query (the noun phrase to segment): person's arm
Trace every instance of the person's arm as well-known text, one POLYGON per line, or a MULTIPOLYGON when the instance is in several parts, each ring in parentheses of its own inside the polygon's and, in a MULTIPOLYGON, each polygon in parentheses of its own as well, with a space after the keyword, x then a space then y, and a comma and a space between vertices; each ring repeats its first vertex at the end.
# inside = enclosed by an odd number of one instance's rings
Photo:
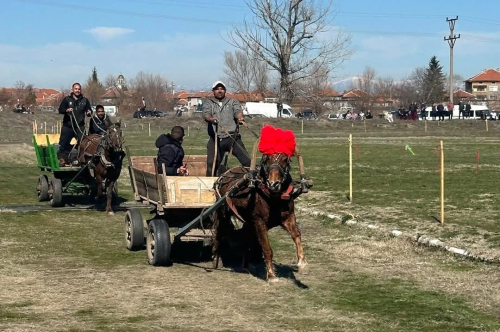
POLYGON ((68 107, 67 102, 67 98, 65 97, 64 96, 63 100, 62 100, 58 110, 60 114, 66 114, 67 112, 68 107))
POLYGON ((210 122, 215 124, 219 121, 213 115, 212 109, 207 105, 209 104, 208 101, 204 101, 202 104, 203 113, 203 117, 206 122, 210 122))
POLYGON ((85 109, 85 113, 87 117, 90 117, 92 114, 92 109, 90 103, 88 99, 86 99, 85 109))
POLYGON ((237 120, 239 124, 244 124, 244 120, 245 122, 244 116, 241 105, 237 100, 234 100, 233 105, 233 115, 235 119, 236 120, 237 120))

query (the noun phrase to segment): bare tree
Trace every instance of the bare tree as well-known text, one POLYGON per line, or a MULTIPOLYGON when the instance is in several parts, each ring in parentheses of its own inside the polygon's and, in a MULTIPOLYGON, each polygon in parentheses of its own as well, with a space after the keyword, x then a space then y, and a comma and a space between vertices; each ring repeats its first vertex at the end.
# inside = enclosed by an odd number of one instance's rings
POLYGON ((167 99, 167 92, 168 82, 165 78, 158 74, 139 72, 136 76, 130 83, 133 103, 135 103, 137 107, 142 106, 141 101, 144 96, 148 108, 166 108, 171 106, 167 99))
POLYGON ((266 92, 268 91, 269 81, 269 72, 266 63, 262 61, 255 57, 252 62, 252 67, 253 75, 255 90, 263 95, 264 99, 266 96, 266 92))
POLYGON ((330 72, 328 67, 320 65, 322 63, 315 63, 311 66, 309 75, 305 78, 299 81, 296 81, 292 89, 295 96, 299 97, 313 107, 317 111, 321 113, 326 110, 325 104, 329 95, 325 95, 325 91, 331 87, 329 78, 330 72))
POLYGON ((13 95, 8 91, 4 88, 1 88, 3 89, 0 89, 0 106, 7 105, 11 106, 13 101, 13 95))
POLYGON ((292 86, 295 81, 300 80, 310 75, 313 64, 318 63, 321 67, 326 66, 331 70, 347 59, 350 54, 350 37, 343 32, 333 33, 329 18, 331 13, 332 0, 325 5, 319 0, 253 0, 248 2, 248 7, 254 15, 252 22, 245 20, 242 25, 234 26, 229 35, 230 42, 242 51, 249 50, 260 60, 265 62, 270 68, 278 73, 280 89, 279 100, 289 101, 292 97, 292 86))
POLYGON ((370 95, 373 93, 376 74, 376 73, 375 69, 369 66, 366 66, 362 74, 362 75, 357 78, 357 85, 358 89, 359 89, 370 95))
POLYGON ((254 72, 252 68, 252 62, 245 52, 237 50, 233 53, 225 51, 224 56, 224 62, 225 66, 224 70, 228 83, 228 85, 236 90, 247 93, 250 92, 252 83, 254 76, 254 72))
POLYGON ((375 80, 373 87, 373 94, 376 96, 391 100, 394 96, 396 85, 393 78, 389 76, 375 80))
POLYGON ((104 87, 107 88, 116 87, 116 77, 111 74, 107 75, 104 81, 104 87))

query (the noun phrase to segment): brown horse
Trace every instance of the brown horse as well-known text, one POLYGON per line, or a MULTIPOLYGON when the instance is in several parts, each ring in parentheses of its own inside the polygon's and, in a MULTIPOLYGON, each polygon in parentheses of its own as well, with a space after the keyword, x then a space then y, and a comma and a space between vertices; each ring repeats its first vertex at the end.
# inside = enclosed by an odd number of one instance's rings
POLYGON ((122 161, 125 155, 122 149, 123 141, 123 137, 119 122, 110 126, 104 134, 105 135, 94 134, 83 137, 79 149, 79 161, 82 165, 88 163, 91 176, 96 179, 97 189, 97 195, 94 199, 98 200, 103 196, 103 192, 106 192, 107 196, 106 211, 108 215, 114 214, 112 207, 113 188, 120 175, 122 166, 122 161))
POLYGON ((224 250, 232 250, 225 245, 229 242, 236 242, 243 247, 244 252, 243 257, 245 267, 252 258, 262 259, 263 253, 267 274, 267 280, 272 283, 278 280, 272 263, 273 255, 268 236, 268 230, 274 227, 281 226, 290 234, 296 246, 297 264, 300 273, 305 270, 307 264, 301 241, 301 233, 297 226, 294 208, 294 201, 301 193, 307 192, 313 183, 305 178, 303 162, 297 147, 295 153, 299 160, 301 181, 293 182, 289 172, 291 158, 284 154, 280 153, 269 155, 263 155, 259 167, 256 167, 257 142, 253 152, 251 168, 236 167, 229 170, 220 177, 216 183, 216 190, 219 196, 225 195, 230 188, 245 177, 249 179, 249 183, 246 188, 237 192, 227 199, 227 204, 216 212, 214 227, 215 231, 214 256, 217 263, 220 255, 224 255, 224 250), (243 222, 243 227, 236 231, 230 217, 236 217, 243 222))

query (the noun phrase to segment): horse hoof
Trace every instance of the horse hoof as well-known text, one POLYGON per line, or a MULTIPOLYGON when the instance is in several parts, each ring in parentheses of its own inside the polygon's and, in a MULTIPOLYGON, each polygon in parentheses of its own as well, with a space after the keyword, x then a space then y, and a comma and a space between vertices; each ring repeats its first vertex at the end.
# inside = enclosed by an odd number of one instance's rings
POLYGON ((304 259, 304 261, 300 261, 297 263, 298 271, 301 274, 307 274, 309 273, 309 269, 308 264, 304 259))
POLYGON ((268 282, 269 284, 273 284, 280 283, 281 281, 281 279, 277 277, 270 277, 272 278, 268 278, 268 282))
POLYGON ((107 215, 110 216, 114 215, 114 212, 113 211, 109 211, 108 210, 107 215))

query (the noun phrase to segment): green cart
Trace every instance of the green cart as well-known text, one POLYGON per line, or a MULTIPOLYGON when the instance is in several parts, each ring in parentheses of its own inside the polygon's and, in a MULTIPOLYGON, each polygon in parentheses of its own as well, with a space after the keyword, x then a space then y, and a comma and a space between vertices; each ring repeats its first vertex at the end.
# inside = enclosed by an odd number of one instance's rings
MULTIPOLYGON (((91 188, 95 188, 95 182, 88 171, 85 166, 70 166, 60 167, 57 155, 57 144, 59 141, 59 134, 35 134, 33 137, 33 144, 37 159, 39 169, 44 173, 39 176, 37 186, 37 191, 38 201, 49 201, 52 207, 60 207, 64 206, 64 195, 89 195, 91 188)), ((73 138, 72 145, 77 142, 73 138)))

